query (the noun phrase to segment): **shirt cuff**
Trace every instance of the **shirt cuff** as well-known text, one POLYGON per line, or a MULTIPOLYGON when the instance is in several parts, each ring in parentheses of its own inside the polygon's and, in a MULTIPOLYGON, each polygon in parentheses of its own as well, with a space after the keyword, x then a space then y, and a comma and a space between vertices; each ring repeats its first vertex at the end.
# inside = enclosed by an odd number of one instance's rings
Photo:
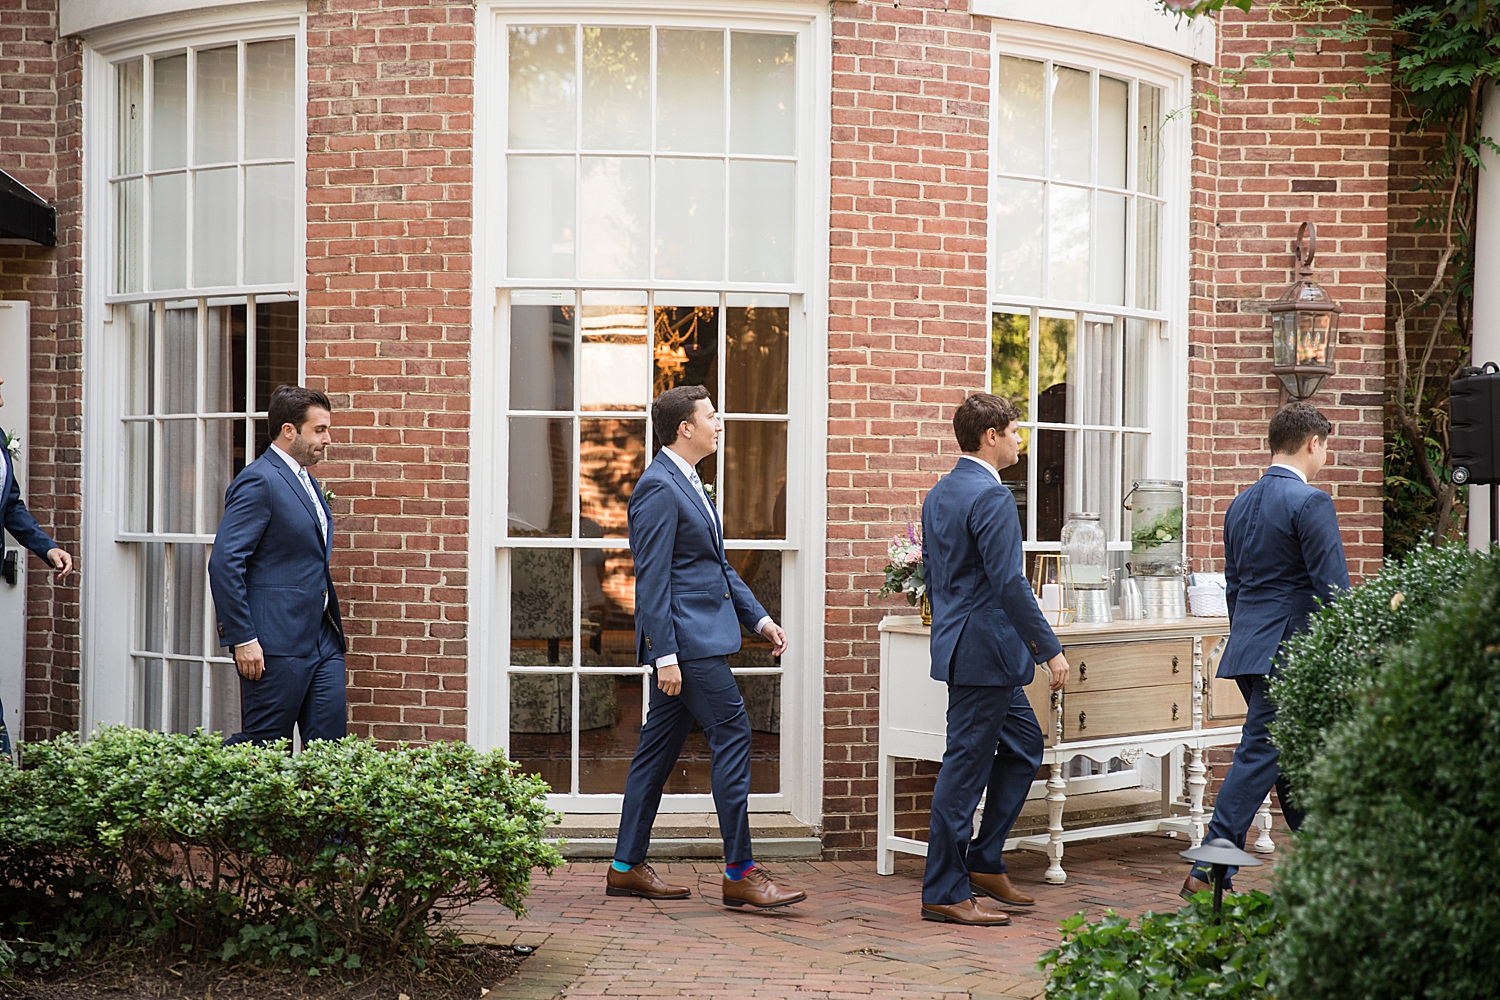
POLYGON ((674 666, 678 664, 678 658, 676 654, 667 654, 655 660, 654 665, 657 669, 669 666, 674 666))
POLYGON ((252 643, 258 642, 258 637, 255 637, 245 642, 233 645, 231 650, 235 651, 252 643))
POLYGON ((767 615, 760 619, 755 628, 755 633, 760 634, 765 626, 773 621, 772 616, 767 615))

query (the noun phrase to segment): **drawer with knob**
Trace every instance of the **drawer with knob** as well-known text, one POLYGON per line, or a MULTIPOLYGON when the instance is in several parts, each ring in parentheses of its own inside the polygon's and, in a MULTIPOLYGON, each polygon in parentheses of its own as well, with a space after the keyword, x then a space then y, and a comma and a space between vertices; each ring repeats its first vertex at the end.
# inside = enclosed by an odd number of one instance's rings
POLYGON ((1182 682, 1095 692, 1077 691, 1070 682, 1063 694, 1060 708, 1064 741, 1086 740, 1140 733, 1160 732, 1191 728, 1192 688, 1189 676, 1183 676, 1182 682))
POLYGON ((1193 644, 1191 639, 1179 640, 1078 646, 1064 649, 1071 669, 1067 684, 1067 692, 1112 691, 1180 682, 1189 683, 1192 674, 1193 644))

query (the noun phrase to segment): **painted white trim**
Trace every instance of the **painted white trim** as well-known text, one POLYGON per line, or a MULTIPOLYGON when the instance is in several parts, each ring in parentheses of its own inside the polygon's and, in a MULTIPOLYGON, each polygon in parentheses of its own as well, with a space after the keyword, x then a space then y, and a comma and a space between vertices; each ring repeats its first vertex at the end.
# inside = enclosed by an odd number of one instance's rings
MULTIPOLYGON (((1213 65, 1216 52, 1216 24, 1210 17, 1188 19, 1163 12, 1151 0, 973 0, 971 11, 976 14, 1010 22, 1024 22, 1066 32, 1077 32, 1092 36, 1091 45, 1101 38, 1147 47, 1174 55, 1188 61, 1213 65)), ((1011 28, 1007 24, 996 24, 993 29, 1003 37, 1011 28)))
MULTIPOLYGON (((1481 161, 1484 169, 1479 171, 1477 183, 1474 258, 1476 279, 1473 283, 1473 338, 1470 364, 1482 365, 1489 361, 1500 362, 1500 284, 1491 279, 1500 274, 1500 156, 1491 148, 1481 148, 1481 161)), ((1470 501, 1468 509, 1468 539, 1471 549, 1486 550, 1490 544, 1490 492, 1500 487, 1473 485, 1470 489, 1470 501)), ((1486 137, 1493 140, 1500 136, 1500 85, 1493 84, 1486 88, 1483 98, 1483 130, 1486 137)))
POLYGON ((59 15, 59 36, 82 35, 96 48, 107 53, 144 42, 156 43, 200 35, 203 31, 237 24, 258 25, 274 19, 296 20, 305 25, 306 3, 295 0, 129 0, 129 4, 116 0, 61 0, 59 15))

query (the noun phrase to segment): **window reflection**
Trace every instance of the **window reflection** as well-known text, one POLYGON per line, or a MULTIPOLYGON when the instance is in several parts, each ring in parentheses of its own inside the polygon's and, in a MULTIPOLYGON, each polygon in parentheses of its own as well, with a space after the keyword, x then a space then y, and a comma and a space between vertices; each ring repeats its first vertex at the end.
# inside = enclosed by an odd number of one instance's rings
POLYGON ((511 307, 510 406, 516 410, 556 410, 571 409, 573 405, 573 307, 569 305, 544 305, 518 304, 511 307))
POLYGON ((568 536, 571 531, 571 512, 570 508, 573 422, 571 418, 511 417, 509 423, 509 534, 527 536, 568 536))
POLYGON ((722 510, 725 538, 781 539, 786 537, 786 469, 787 425, 781 421, 726 420, 724 425, 726 487, 723 492, 722 510))
POLYGON ((649 332, 645 293, 585 293, 580 315, 582 342, 580 365, 581 409, 586 410, 646 410, 649 401, 647 336, 649 332))
MULTIPOLYGON (((782 622, 782 553, 778 551, 754 550, 727 550, 726 558, 771 617, 778 623, 782 622)), ((753 634, 742 627, 742 647, 739 652, 730 656, 729 660, 731 667, 775 667, 779 665, 772 655, 772 643, 757 633, 753 634)))
MULTIPOLYGON (((554 793, 571 792, 571 736, 573 729, 573 675, 569 673, 516 673, 510 675, 510 758, 518 764, 523 772, 539 775, 548 783, 554 793)), ((586 718, 602 714, 597 707, 581 714, 586 718)), ((613 706, 606 703, 603 711, 613 716, 613 706)), ((597 697, 590 701, 597 706, 597 697)))
POLYGON ((711 306, 692 305, 688 306, 659 306, 656 310, 652 398, 677 385, 698 384, 706 386, 712 398, 717 398, 718 328, 718 308, 711 306))
POLYGON ((511 663, 521 665, 571 665, 574 616, 573 564, 575 551, 568 549, 523 549, 513 549, 511 556, 511 663))
POLYGON ((725 406, 727 411, 739 413, 787 413, 788 390, 789 309, 784 307, 741 307, 729 306, 726 317, 726 350, 725 406))
POLYGON ((632 667, 637 664, 634 628, 635 588, 633 557, 628 549, 581 549, 580 553, 581 597, 579 625, 581 663, 585 666, 632 667))
POLYGON ((579 461, 580 521, 580 537, 625 537, 628 533, 628 502, 637 482, 644 471, 646 423, 643 419, 585 418, 581 420, 579 461))

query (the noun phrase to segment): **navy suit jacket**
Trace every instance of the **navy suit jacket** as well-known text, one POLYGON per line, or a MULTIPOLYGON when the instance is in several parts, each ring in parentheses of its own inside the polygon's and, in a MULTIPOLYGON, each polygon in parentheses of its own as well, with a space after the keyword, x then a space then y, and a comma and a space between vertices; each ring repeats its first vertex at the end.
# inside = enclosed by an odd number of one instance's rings
POLYGON ((6 530, 24 546, 45 561, 47 552, 58 547, 56 542, 42 530, 25 505, 13 469, 14 461, 8 450, 9 437, 0 431, 0 449, 5 449, 3 483, 0 489, 0 560, 4 555, 6 530))
POLYGON ((328 544, 324 543, 311 499, 285 461, 268 449, 237 476, 226 492, 225 507, 209 562, 209 577, 217 615, 220 644, 228 649, 257 638, 267 656, 314 656, 324 615, 323 600, 327 595, 327 611, 342 637, 341 615, 329 568, 334 522, 315 479, 312 484, 329 526, 328 544))
POLYGON ((931 607, 931 677, 954 685, 999 687, 1027 685, 1033 679, 1035 664, 1048 661, 1062 649, 1041 611, 1025 576, 1021 529, 1016 502, 1010 490, 977 463, 964 458, 926 494, 922 509, 924 578, 931 607))
POLYGON ((638 662, 648 664, 668 654, 676 654, 679 661, 731 655, 741 649, 741 624, 751 633, 766 613, 725 557, 717 514, 711 515, 700 494, 670 459, 658 453, 637 483, 628 505, 628 530, 636 577, 636 630, 638 662))
POLYGON ((1325 603, 1350 586, 1335 510, 1330 495, 1305 483, 1292 471, 1272 466, 1257 482, 1238 495, 1231 504, 1225 518, 1225 570, 1231 631, 1216 674, 1222 678, 1273 673, 1276 653, 1285 639, 1306 628, 1308 617, 1321 599, 1325 603))

